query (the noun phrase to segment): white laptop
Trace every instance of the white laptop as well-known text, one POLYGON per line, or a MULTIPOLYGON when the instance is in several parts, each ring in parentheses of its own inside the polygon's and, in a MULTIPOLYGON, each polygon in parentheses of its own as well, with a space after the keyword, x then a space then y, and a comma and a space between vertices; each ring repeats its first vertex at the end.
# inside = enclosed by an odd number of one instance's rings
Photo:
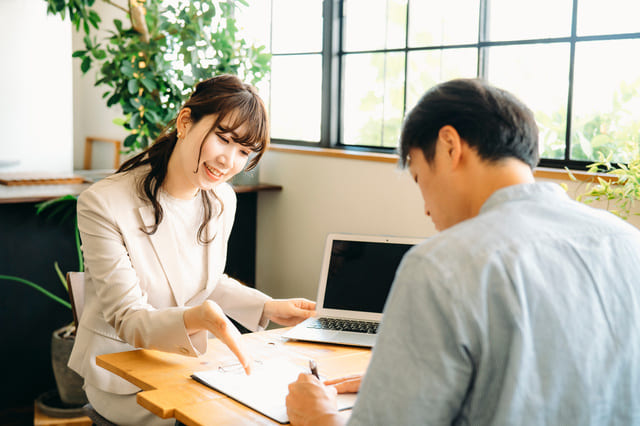
POLYGON ((382 318, 383 309, 398 267, 403 256, 410 248, 424 239, 416 238, 344 234, 329 234, 326 241, 316 304, 317 315, 304 321, 285 333, 284 337, 300 340, 370 347, 374 346, 378 324, 382 318))

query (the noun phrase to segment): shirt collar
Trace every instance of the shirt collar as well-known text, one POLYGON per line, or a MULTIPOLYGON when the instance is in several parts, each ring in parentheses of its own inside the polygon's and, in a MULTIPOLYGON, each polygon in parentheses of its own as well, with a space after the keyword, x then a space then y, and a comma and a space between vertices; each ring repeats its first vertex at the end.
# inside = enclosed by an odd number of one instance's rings
POLYGON ((508 186, 495 191, 484 203, 480 210, 480 214, 487 212, 507 202, 528 199, 535 199, 554 198, 558 197, 567 198, 568 196, 563 188, 557 184, 548 182, 531 183, 508 186))

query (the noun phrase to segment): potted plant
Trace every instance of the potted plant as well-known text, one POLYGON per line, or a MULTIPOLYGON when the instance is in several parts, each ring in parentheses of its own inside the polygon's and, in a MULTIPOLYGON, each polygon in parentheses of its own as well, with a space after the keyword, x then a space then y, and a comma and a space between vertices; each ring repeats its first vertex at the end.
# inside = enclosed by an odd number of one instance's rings
MULTIPOLYGON (((46 392, 39 397, 37 402, 47 414, 60 416, 67 415, 74 415, 80 412, 79 408, 88 402, 82 388, 83 381, 81 377, 66 366, 74 343, 76 327, 75 320, 68 324, 53 331, 51 343, 51 359, 57 390, 57 395, 53 392, 46 392), (58 397, 61 404, 54 402, 58 397)), ((78 271, 83 271, 83 262, 76 216, 77 197, 70 195, 37 204, 36 214, 47 214, 48 219, 56 219, 62 222, 72 220, 74 225, 76 249, 78 254, 78 271)), ((61 298, 47 290, 42 286, 24 278, 6 275, 0 275, 0 280, 11 281, 27 285, 67 308, 72 309, 70 302, 61 298)), ((56 261, 54 263, 54 270, 62 285, 68 291, 66 278, 56 261)))

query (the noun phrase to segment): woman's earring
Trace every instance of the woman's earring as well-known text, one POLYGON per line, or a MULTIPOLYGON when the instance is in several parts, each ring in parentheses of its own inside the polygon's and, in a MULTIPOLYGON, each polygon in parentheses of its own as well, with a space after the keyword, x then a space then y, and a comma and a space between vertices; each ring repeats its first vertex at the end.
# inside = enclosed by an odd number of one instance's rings
POLYGON ((177 138, 180 139, 182 138, 182 134, 178 132, 177 134, 177 138))

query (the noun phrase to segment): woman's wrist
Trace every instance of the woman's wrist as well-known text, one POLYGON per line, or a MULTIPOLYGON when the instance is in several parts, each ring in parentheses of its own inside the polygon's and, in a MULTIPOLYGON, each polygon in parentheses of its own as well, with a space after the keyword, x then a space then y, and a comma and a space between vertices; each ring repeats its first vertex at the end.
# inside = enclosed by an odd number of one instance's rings
POLYGON ((265 327, 266 325, 270 320, 272 314, 271 309, 271 302, 273 302, 273 299, 269 299, 271 300, 266 300, 263 305, 263 309, 259 324, 261 327, 265 327))

